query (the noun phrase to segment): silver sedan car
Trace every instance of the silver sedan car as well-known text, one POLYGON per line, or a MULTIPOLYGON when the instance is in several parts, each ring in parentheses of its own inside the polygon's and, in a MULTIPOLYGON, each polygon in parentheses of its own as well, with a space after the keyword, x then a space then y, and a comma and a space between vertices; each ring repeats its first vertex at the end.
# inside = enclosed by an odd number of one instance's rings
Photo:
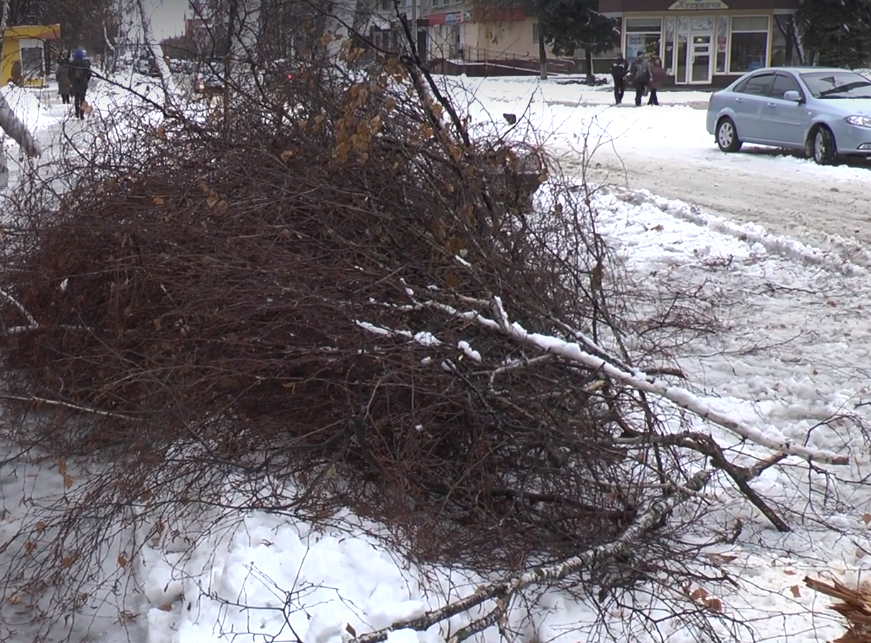
POLYGON ((723 152, 737 152, 744 142, 801 150, 820 164, 833 164, 842 156, 871 156, 871 80, 855 72, 841 69, 812 67, 761 68, 743 76, 725 89, 712 94, 708 105, 706 126, 723 152))

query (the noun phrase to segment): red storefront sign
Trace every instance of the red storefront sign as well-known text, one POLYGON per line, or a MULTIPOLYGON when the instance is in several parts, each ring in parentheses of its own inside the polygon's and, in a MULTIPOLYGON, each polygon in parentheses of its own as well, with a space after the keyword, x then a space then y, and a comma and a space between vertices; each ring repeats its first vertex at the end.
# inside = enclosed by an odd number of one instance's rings
POLYGON ((508 9, 476 9, 473 11, 474 21, 491 23, 498 22, 505 22, 524 21, 527 16, 524 8, 512 8, 508 9))
POLYGON ((428 24, 430 25, 455 24, 464 23, 463 12, 458 11, 456 12, 452 12, 436 14, 433 14, 428 17, 428 24))

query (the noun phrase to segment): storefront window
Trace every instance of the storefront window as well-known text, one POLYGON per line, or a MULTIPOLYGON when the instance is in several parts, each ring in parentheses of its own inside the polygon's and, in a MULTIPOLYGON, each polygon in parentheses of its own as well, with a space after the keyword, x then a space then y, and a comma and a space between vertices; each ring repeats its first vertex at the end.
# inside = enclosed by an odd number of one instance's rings
POLYGON ((691 21, 691 28, 693 32, 713 32, 713 19, 708 17, 704 18, 693 18, 691 21))
POLYGON ((675 18, 668 18, 666 21, 666 33, 664 50, 663 55, 663 64, 666 69, 666 73, 669 75, 674 75, 674 63, 675 25, 675 18))
POLYGON ((746 17, 732 17, 729 69, 730 73, 741 73, 757 69, 766 66, 767 62, 768 38, 768 17, 764 16, 758 17, 754 16, 746 17))
POLYGON ((728 18, 725 16, 720 16, 717 18, 716 49, 716 62, 715 73, 726 73, 727 49, 727 38, 728 18))
POLYGON ((676 55, 675 72, 675 79, 676 83, 687 83, 687 70, 686 63, 688 44, 688 36, 684 33, 679 33, 676 55))
POLYGON ((649 57, 661 56, 662 24, 662 18, 626 18, 625 27, 626 36, 624 54, 630 60, 641 53, 649 57))

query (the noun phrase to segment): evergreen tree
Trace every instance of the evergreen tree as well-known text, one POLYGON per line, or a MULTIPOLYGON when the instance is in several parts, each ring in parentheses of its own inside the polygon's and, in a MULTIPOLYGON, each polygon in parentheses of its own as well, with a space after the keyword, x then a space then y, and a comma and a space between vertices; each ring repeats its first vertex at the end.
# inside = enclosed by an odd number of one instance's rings
POLYGON ((803 0, 796 15, 796 19, 802 34, 802 39, 806 52, 814 54, 806 62, 820 65, 853 68, 865 66, 871 61, 871 0, 803 0))
POLYGON ((591 61, 593 54, 605 53, 619 44, 619 31, 616 21, 602 15, 599 11, 599 0, 537 0, 536 5, 538 13, 540 38, 543 43, 551 46, 554 54, 561 56, 574 56, 577 51, 584 50, 587 63, 588 78, 592 76, 591 61))

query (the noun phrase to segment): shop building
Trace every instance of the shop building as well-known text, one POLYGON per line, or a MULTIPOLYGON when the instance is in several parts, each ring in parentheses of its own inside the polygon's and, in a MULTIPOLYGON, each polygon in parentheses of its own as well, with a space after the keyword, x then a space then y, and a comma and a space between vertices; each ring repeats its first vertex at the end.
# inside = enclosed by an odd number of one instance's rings
POLYGON ((660 56, 667 73, 669 84, 695 86, 725 86, 744 73, 762 67, 790 64, 789 19, 798 7, 800 0, 600 0, 600 11, 608 16, 620 18, 622 51, 629 60, 640 51, 649 57, 660 56))

